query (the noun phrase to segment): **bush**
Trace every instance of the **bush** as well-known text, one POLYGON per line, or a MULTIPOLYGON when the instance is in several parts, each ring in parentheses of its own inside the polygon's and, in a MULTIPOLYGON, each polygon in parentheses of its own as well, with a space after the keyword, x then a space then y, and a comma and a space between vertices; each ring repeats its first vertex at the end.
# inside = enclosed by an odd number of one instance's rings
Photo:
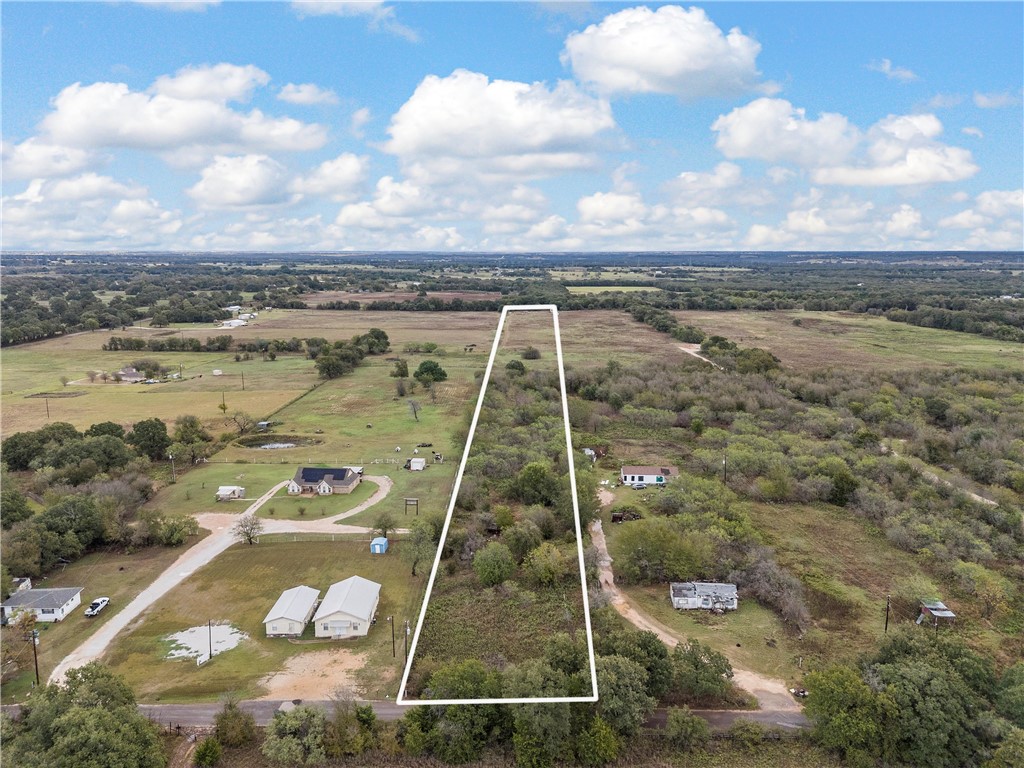
POLYGON ((596 715, 593 721, 591 727, 581 733, 579 739, 577 747, 577 754, 578 762, 585 766, 601 766, 611 762, 617 758, 621 744, 613 729, 600 716, 596 715))
POLYGON ((209 736, 199 743, 195 751, 193 759, 194 765, 198 768, 211 768, 219 762, 222 755, 222 747, 215 737, 209 736))
POLYGON ((515 569, 515 561, 510 550, 506 545, 499 542, 491 542, 473 556, 473 567, 481 583, 485 586, 494 586, 500 584, 512 575, 515 569))
POLYGON ((541 353, 539 350, 532 346, 529 346, 522 352, 521 357, 524 359, 529 360, 533 360, 540 359, 541 353))
POLYGON ((744 718, 736 720, 728 730, 728 736, 741 748, 748 751, 753 751, 766 739, 767 729, 759 722, 744 718))
POLYGON ((225 703, 221 712, 216 715, 214 735, 219 743, 227 747, 235 748, 244 746, 254 741, 256 736, 256 727, 253 715, 238 708, 237 703, 229 700, 225 703))
POLYGON ((687 706, 669 709, 664 735, 671 744, 679 749, 686 750, 703 747, 709 742, 711 733, 709 724, 703 719, 693 714, 687 706))

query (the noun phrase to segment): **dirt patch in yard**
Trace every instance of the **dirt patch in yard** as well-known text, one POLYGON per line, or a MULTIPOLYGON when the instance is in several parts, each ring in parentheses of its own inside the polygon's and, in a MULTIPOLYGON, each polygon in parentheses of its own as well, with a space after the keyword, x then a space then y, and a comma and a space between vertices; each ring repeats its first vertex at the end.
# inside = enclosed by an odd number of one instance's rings
POLYGON ((305 653, 289 658, 284 668, 260 680, 260 685, 268 691, 261 698, 265 700, 326 700, 339 686, 359 694, 354 674, 365 665, 366 655, 353 652, 345 648, 340 647, 327 650, 305 653))

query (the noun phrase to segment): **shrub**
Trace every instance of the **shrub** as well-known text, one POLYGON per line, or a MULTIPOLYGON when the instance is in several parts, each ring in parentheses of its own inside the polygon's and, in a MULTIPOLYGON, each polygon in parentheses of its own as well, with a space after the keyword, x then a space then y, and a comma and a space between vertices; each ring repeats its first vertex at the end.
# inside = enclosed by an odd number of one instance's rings
POLYGON ((521 357, 524 359, 529 360, 533 360, 540 359, 541 353, 539 350, 532 346, 529 346, 522 352, 521 357))
POLYGON ((738 718, 728 730, 728 736, 741 748, 748 751, 753 751, 765 740, 767 733, 765 726, 758 722, 745 718, 738 718))
POLYGON ((598 714, 594 719, 590 728, 584 731, 580 735, 577 747, 577 754, 578 762, 585 766, 601 766, 611 762, 617 758, 620 748, 620 741, 613 730, 598 714))
POLYGON ((693 714, 688 707, 683 706, 678 708, 674 707, 669 710, 664 735, 672 745, 680 749, 689 750, 705 746, 711 738, 710 725, 703 719, 693 714))
POLYGON ((500 584, 512 575, 515 569, 515 561, 508 546, 499 542, 491 542, 473 556, 473 567, 479 579, 484 586, 494 586, 500 584))
POLYGON ((235 748, 244 746, 255 740, 256 734, 256 727, 253 715, 238 708, 237 703, 229 700, 225 703, 221 712, 216 715, 214 735, 219 743, 225 746, 235 748))
POLYGON ((193 759, 194 765, 198 768, 211 768, 219 762, 222 755, 222 747, 215 737, 209 736, 202 740, 198 745, 195 751, 193 759))

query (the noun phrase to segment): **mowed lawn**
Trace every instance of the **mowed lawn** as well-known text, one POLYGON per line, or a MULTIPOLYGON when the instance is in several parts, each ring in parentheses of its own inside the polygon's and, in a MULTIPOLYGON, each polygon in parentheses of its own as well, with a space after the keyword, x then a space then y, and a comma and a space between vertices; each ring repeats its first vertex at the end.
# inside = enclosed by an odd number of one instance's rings
POLYGON ((840 312, 775 311, 700 312, 678 311, 673 313, 681 323, 695 325, 710 335, 722 335, 744 347, 761 347, 775 354, 785 366, 801 370, 808 370, 839 366, 861 370, 884 368, 957 367, 1017 369, 1024 357, 1024 345, 987 338, 979 335, 914 326, 868 315, 840 312))
MULTIPOLYGON (((369 541, 289 541, 265 536, 257 546, 237 544, 197 571, 157 603, 112 646, 105 659, 115 673, 123 676, 141 701, 212 701, 229 691, 250 699, 264 693, 259 680, 283 667, 288 658, 301 653, 341 647, 368 656, 364 668, 357 673, 361 698, 380 699, 395 695, 402 662, 400 634, 398 657, 392 657, 391 633, 386 617, 393 614, 400 629, 404 620, 415 621, 426 574, 412 579, 409 566, 401 559, 401 541, 394 541, 386 555, 369 555, 369 541), (382 584, 377 620, 366 637, 342 641, 314 640, 311 624, 299 643, 280 638, 266 639, 263 619, 284 589, 303 584, 321 590, 321 599, 330 585, 355 574, 382 584), (193 659, 167 660, 168 635, 205 623, 229 623, 249 635, 239 646, 216 656, 200 668, 193 659)), ((331 693, 331 681, 325 681, 324 699, 331 693)))
MULTIPOLYGON (((138 550, 130 554, 111 548, 93 553, 41 580, 34 582, 34 586, 43 588, 82 587, 82 605, 60 623, 40 623, 40 643, 38 648, 40 679, 45 683, 56 664, 133 599, 190 547, 207 534, 204 530, 200 536, 192 537, 181 548, 151 547, 138 550), (110 605, 96 617, 86 618, 83 613, 90 602, 100 596, 111 597, 110 605)), ((22 672, 3 684, 2 699, 4 703, 22 701, 30 692, 34 676, 31 646, 24 644, 20 660, 22 672)), ((3 628, 0 632, 0 643, 22 643, 10 635, 11 629, 3 628)))

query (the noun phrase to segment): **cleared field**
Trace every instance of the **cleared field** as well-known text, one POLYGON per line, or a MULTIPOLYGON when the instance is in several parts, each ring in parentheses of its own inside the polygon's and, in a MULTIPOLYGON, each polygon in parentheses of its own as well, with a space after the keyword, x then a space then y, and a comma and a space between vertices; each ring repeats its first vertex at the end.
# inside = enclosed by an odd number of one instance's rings
MULTIPOLYGON (((371 556, 367 541, 277 541, 265 539, 257 546, 236 545, 199 570, 157 603, 113 645, 105 660, 117 674, 123 675, 141 701, 215 700, 224 693, 232 691, 249 698, 263 694, 259 681, 297 654, 341 648, 355 654, 366 654, 365 666, 356 673, 360 698, 381 699, 394 695, 402 656, 392 657, 391 633, 386 617, 393 614, 400 627, 406 618, 414 619, 422 587, 422 578, 411 578, 409 568, 401 560, 401 541, 393 542, 386 556, 371 556), (356 574, 382 584, 377 620, 366 637, 342 641, 314 640, 311 625, 300 642, 266 638, 262 620, 283 589, 304 583, 325 593, 330 584, 356 574), (167 660, 168 635, 209 621, 230 623, 250 636, 238 646, 199 668, 193 659, 167 660)), ((336 683, 324 678, 322 699, 328 698, 336 683)))
POLYGON ((954 366, 1007 369, 1018 369, 1024 359, 1024 345, 990 339, 978 335, 913 326, 867 315, 837 312, 778 311, 774 312, 679 312, 672 313, 683 323, 697 326, 710 335, 723 335, 741 346, 765 348, 776 355, 784 365, 803 370, 833 366, 861 369, 898 366, 908 368, 954 366))
MULTIPOLYGON (((200 536, 192 537, 182 548, 150 547, 129 554, 112 549, 95 552, 35 583, 37 587, 49 588, 66 587, 82 587, 82 606, 60 623, 39 623, 40 643, 38 647, 40 679, 45 682, 58 662, 93 633, 150 584, 155 574, 162 572, 176 560, 187 546, 192 546, 208 533, 203 531, 200 536), (85 618, 84 609, 92 600, 100 596, 111 597, 111 604, 95 618, 85 618)), ((3 684, 2 699, 4 703, 20 701, 30 694, 34 676, 31 646, 24 645, 20 659, 24 671, 3 684)), ((10 643, 7 627, 0 630, 0 643, 10 643)))
MULTIPOLYGON (((345 291, 327 291, 301 295, 300 299, 312 305, 337 301, 357 301, 364 305, 376 301, 393 301, 402 302, 415 300, 419 295, 415 289, 406 291, 398 291, 365 293, 345 291)), ((426 298, 447 301, 458 299, 465 301, 472 301, 500 299, 502 294, 497 291, 432 291, 427 293, 426 298)))

